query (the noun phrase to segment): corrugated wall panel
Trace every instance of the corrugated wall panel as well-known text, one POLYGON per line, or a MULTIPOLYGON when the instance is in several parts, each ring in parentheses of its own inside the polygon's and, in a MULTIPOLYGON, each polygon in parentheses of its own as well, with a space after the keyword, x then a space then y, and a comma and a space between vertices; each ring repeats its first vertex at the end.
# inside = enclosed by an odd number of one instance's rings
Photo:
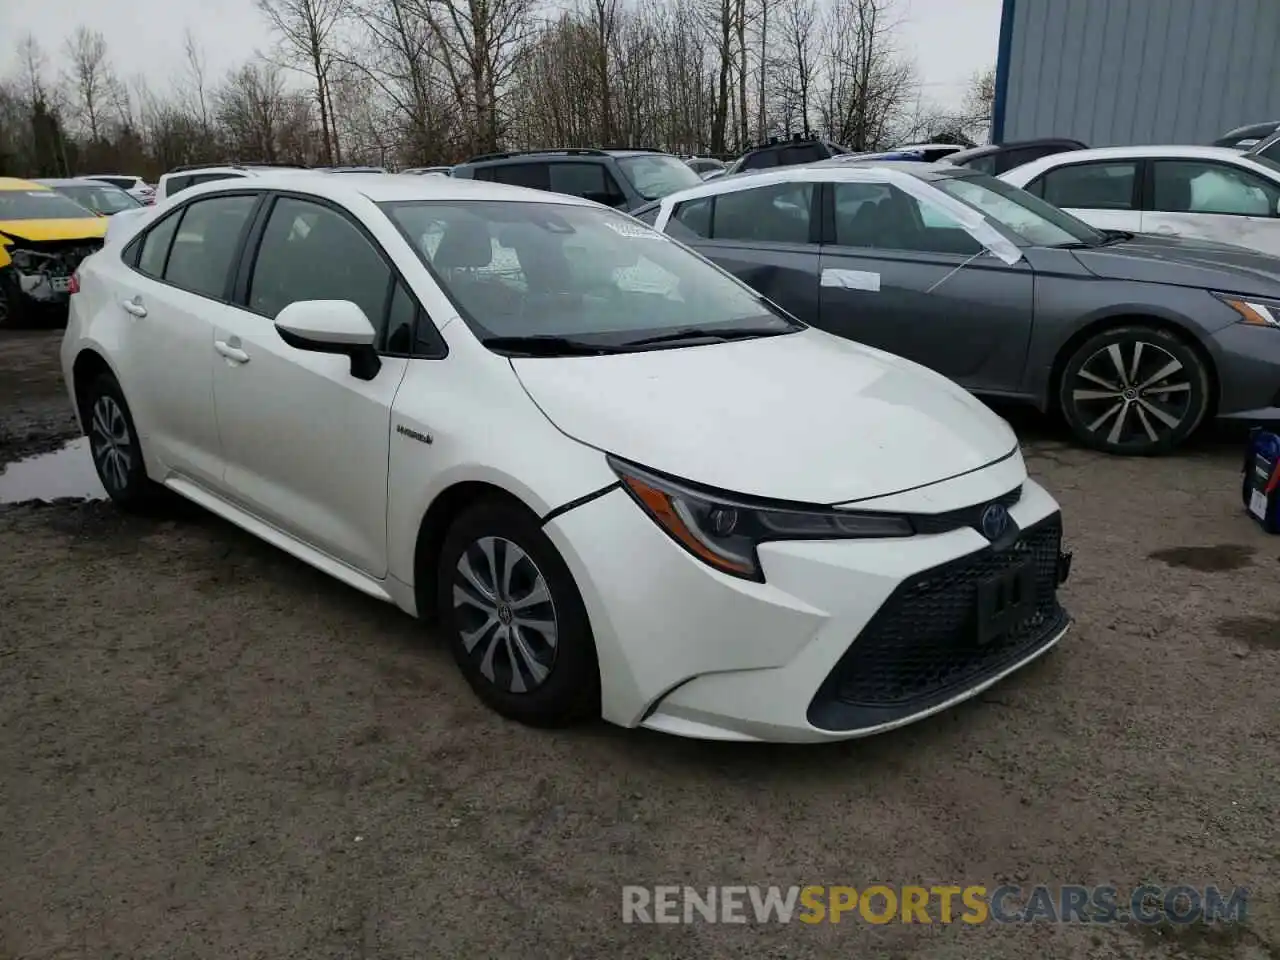
POLYGON ((1002 140, 1057 136, 1077 138, 1093 146, 1145 143, 1208 143, 1235 126, 1280 118, 1280 0, 1005 0, 1012 15, 1009 49, 1002 52, 1004 78, 1002 140))

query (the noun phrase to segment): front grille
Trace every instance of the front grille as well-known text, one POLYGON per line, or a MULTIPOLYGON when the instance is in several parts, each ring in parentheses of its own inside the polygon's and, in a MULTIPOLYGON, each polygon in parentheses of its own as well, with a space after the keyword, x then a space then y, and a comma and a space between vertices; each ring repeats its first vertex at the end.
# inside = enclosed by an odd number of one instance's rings
POLYGON ((911 523, 918 534, 938 534, 965 527, 970 527, 981 532, 981 518, 985 510, 992 504, 999 504, 1008 508, 1019 502, 1022 494, 1022 487, 1020 485, 1007 493, 990 501, 985 501, 980 504, 933 515, 915 514, 910 515, 911 523))
POLYGON ((877 612, 838 663, 809 707, 810 723, 829 729, 851 729, 887 722, 934 706, 1025 658, 1056 635, 1069 620, 1057 600, 1062 532, 1060 513, 1026 529, 1008 548, 989 547, 904 580, 877 612), (985 645, 979 645, 977 634, 977 597, 979 584, 1028 560, 1032 563, 1035 600, 1028 617, 985 645))

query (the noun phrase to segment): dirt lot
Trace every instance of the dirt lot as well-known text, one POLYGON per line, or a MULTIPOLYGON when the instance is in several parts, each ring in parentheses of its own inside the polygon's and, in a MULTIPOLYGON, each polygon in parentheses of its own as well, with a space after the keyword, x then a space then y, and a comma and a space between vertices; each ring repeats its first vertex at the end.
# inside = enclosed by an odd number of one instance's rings
MULTIPOLYGON (((1065 596, 1077 626, 1056 652, 978 700, 893 735, 825 748, 769 748, 694 742, 599 726, 543 733, 499 721, 472 698, 441 644, 416 623, 192 508, 157 521, 126 518, 104 503, 0 508, 0 960, 20 958, 638 958, 1071 958, 1133 957, 1280 958, 1280 820, 1276 816, 1280 777, 1280 599, 1275 590, 1280 545, 1244 518, 1238 500, 1239 444, 1218 437, 1165 461, 1124 461, 1075 450, 1035 417, 1020 418, 1030 469, 1061 499, 1077 563, 1065 596), (855 918, 836 925, 622 925, 622 884, 1113 883, 1252 887, 1247 923, 1233 927, 870 925, 855 918)), ((73 430, 56 366, 57 334, 0 338, 0 464, 55 445, 73 430)))

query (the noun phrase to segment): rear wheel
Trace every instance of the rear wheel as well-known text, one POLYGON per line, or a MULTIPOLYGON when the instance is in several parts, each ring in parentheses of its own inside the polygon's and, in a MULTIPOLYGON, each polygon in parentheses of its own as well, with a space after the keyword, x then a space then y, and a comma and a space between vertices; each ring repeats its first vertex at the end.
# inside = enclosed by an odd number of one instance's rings
POLYGON ((518 505, 497 499, 474 505, 455 520, 442 546, 438 571, 438 607, 454 656, 470 686, 485 703, 506 717, 535 726, 558 726, 599 714, 599 680, 595 649, 585 608, 568 567, 531 514, 518 505))
POLYGON ((1198 353, 1179 336, 1154 326, 1135 324, 1105 330, 1081 344, 1066 361, 1059 384, 1059 400, 1064 417, 1078 439, 1090 447, 1120 455, 1156 455, 1169 452, 1188 438, 1202 422, 1211 402, 1207 366, 1198 353))
POLYGON ((82 417, 96 471, 108 495, 118 506, 131 511, 141 511, 155 504, 158 488, 148 478, 137 433, 129 408, 118 383, 112 374, 104 372, 95 376, 88 385, 82 399, 82 417))

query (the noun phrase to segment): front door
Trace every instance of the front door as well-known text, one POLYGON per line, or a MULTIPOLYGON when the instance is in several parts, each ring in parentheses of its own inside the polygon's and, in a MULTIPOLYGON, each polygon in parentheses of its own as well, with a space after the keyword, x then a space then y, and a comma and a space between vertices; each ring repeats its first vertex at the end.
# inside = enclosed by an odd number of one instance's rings
POLYGON ((352 376, 347 356, 301 351, 284 343, 272 321, 290 302, 339 298, 357 303, 382 334, 397 299, 394 275, 374 243, 340 211, 308 200, 281 196, 271 209, 250 279, 246 309, 227 310, 214 331, 214 398, 226 467, 222 487, 253 514, 356 569, 379 579, 387 574, 386 510, 391 407, 409 361, 403 357, 383 356, 381 370, 369 381, 352 376))
POLYGON ((1024 259, 1010 266, 989 253, 965 228, 942 209, 925 204, 887 183, 847 182, 829 185, 834 209, 834 242, 822 244, 820 262, 820 328, 923 364, 975 391, 1015 392, 1019 389, 1031 330, 1033 306, 1033 272, 1024 259))
POLYGON ((1140 205, 1141 163, 1136 159, 1114 159, 1065 164, 1052 168, 1025 186, 1028 191, 1099 229, 1129 232, 1143 231, 1142 214, 1140 205))

